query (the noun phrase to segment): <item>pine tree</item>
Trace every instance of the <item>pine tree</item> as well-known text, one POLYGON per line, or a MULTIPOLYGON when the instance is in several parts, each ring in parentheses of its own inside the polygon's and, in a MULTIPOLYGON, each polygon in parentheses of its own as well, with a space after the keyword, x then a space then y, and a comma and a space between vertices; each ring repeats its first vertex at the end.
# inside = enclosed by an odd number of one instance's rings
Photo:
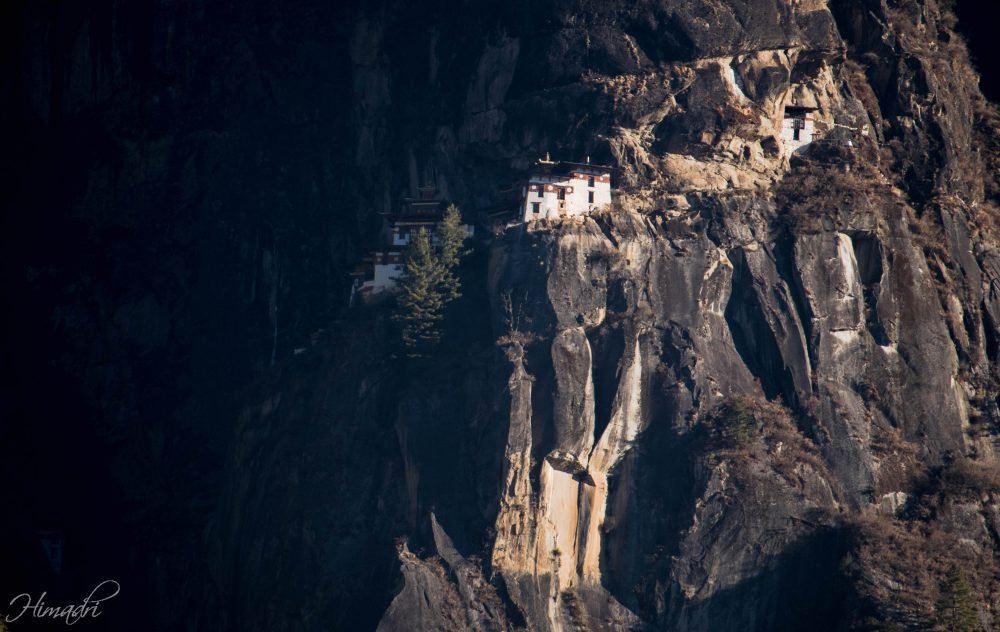
POLYGON ((950 632, 974 632, 979 629, 977 609, 970 585, 961 569, 953 565, 940 585, 940 596, 937 603, 937 621, 940 629, 950 632))
POLYGON ((397 301, 398 312, 393 317, 401 326, 401 334, 404 344, 415 351, 435 345, 441 338, 440 326, 445 305, 461 296, 457 268, 464 254, 463 243, 466 237, 466 231, 458 209, 450 204, 435 233, 440 244, 436 252, 433 248, 430 237, 424 229, 420 230, 407 248, 405 255, 405 274, 399 285, 400 289, 397 301))
POLYGON ((402 339, 405 345, 412 348, 436 345, 440 338, 439 324, 443 317, 443 309, 446 302, 444 293, 441 288, 447 271, 439 258, 434 252, 427 232, 422 228, 407 248, 405 262, 405 275, 400 284, 398 303, 399 310, 394 318, 402 327, 402 339))
POLYGON ((725 446, 729 448, 743 449, 750 448, 758 434, 758 420, 752 400, 745 397, 737 397, 721 408, 715 416, 716 426, 716 431, 725 446))
POLYGON ((461 258, 465 254, 463 250, 463 244, 466 237, 466 230, 458 210, 454 205, 449 205, 442 220, 437 227, 437 232, 440 243, 440 261, 446 271, 442 280, 442 288, 448 301, 460 298, 460 283, 456 271, 461 258))

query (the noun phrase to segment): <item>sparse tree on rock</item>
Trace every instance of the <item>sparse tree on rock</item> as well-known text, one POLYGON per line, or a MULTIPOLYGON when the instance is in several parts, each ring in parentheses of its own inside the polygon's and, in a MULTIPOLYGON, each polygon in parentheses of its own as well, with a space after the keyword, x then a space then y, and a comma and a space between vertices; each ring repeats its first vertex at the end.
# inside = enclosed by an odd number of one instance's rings
POLYGON ((460 284, 456 270, 464 253, 463 244, 466 237, 466 230, 458 210, 454 205, 449 205, 442 220, 437 228, 438 237, 440 242, 440 260, 446 271, 442 283, 446 298, 449 302, 460 297, 460 284))
POLYGON ((937 603, 937 615, 938 629, 948 632, 974 632, 979 629, 977 609, 971 587, 961 569, 953 565, 940 585, 940 596, 937 603))

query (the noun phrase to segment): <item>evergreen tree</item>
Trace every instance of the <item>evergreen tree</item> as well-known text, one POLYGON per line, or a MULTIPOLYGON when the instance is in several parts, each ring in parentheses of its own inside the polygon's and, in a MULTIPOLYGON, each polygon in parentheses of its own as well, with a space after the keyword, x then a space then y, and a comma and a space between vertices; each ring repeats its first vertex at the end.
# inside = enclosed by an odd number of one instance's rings
POLYGON ((460 298, 460 283, 456 271, 461 258, 465 253, 463 249, 463 244, 466 237, 466 230, 458 210, 454 205, 449 205, 442 220, 437 227, 437 232, 440 243, 440 261, 446 271, 442 281, 442 288, 448 301, 460 298))
POLYGON ((723 408, 718 418, 720 425, 719 429, 722 438, 729 447, 743 449, 750 447, 758 433, 758 422, 751 403, 743 397, 738 397, 723 408))
POLYGON ((953 565, 940 585, 940 596, 937 603, 937 621, 940 629, 950 632, 974 632, 979 629, 977 608, 970 585, 961 569, 953 565))
POLYGON ((410 348, 429 346, 437 343, 440 338, 439 323, 443 317, 443 308, 446 302, 441 286, 447 271, 433 250, 428 233, 422 228, 407 248, 405 262, 405 275, 401 281, 398 299, 398 311, 394 318, 402 327, 402 339, 405 345, 410 348))
POLYGON ((463 243, 466 237, 466 231, 458 209, 450 204, 436 231, 439 247, 436 251, 427 232, 422 228, 410 243, 405 254, 405 273, 399 285, 400 289, 397 301, 398 312, 393 317, 401 326, 402 340, 407 347, 414 349, 430 347, 439 342, 441 333, 439 325, 443 318, 444 306, 461 296, 457 268, 464 254, 463 243))
POLYGON ((464 254, 462 250, 463 244, 466 237, 466 230, 461 218, 460 212, 454 204, 450 204, 437 228, 438 235, 441 245, 441 262, 448 267, 454 267, 459 263, 460 257, 464 254))

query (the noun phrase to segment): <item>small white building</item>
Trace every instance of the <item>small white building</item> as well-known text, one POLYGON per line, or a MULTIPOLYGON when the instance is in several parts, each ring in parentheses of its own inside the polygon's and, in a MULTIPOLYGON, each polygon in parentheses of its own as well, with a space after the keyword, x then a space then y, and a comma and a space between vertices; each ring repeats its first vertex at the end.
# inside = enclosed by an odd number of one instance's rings
MULTIPOLYGON (((436 230, 446 211, 446 203, 438 198, 434 187, 421 187, 417 198, 404 198, 402 206, 398 212, 384 214, 382 239, 385 249, 370 252, 352 273, 353 280, 351 298, 352 305, 358 298, 367 303, 382 294, 395 288, 398 282, 405 274, 405 250, 420 231, 425 229, 434 247, 441 246, 436 230)), ((473 237, 474 225, 465 224, 466 236, 473 237)))
POLYGON ((355 270, 352 274, 353 279, 351 302, 358 298, 365 302, 386 291, 395 288, 398 280, 404 275, 405 265, 403 253, 397 250, 372 251, 355 270))
POLYGON ((521 217, 524 222, 530 222, 538 219, 568 217, 588 214, 595 209, 611 203, 611 167, 592 164, 588 162, 582 163, 550 161, 547 155, 545 160, 539 160, 522 189, 521 217))
POLYGON ((399 251, 377 251, 372 253, 374 262, 373 267, 373 288, 378 291, 395 287, 396 281, 402 277, 404 273, 405 265, 403 253, 399 251))
POLYGON ((792 154, 800 148, 813 142, 816 132, 815 121, 813 117, 814 108, 795 106, 785 106, 784 111, 781 136, 787 154, 792 154))

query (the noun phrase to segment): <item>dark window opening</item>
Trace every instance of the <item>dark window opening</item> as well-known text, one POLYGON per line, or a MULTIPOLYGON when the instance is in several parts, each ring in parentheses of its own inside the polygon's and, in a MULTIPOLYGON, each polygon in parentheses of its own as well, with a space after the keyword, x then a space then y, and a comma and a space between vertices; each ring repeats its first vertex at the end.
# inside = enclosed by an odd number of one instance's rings
POLYGON ((594 193, 593 191, 589 191, 588 194, 588 203, 593 203, 594 201, 594 193))
POLYGON ((588 186, 590 187, 594 187, 595 185, 595 179, 593 176, 589 176, 591 177, 588 177, 588 186))
POLYGON ((558 199, 561 200, 565 200, 565 196, 566 192, 565 189, 561 188, 558 191, 558 199))
POLYGON ((534 202, 532 204, 532 213, 537 215, 540 211, 540 203, 534 202))
POLYGON ((797 140, 796 141, 800 140, 800 129, 798 125, 795 125, 793 129, 793 140, 797 140))
POLYGON ((542 198, 544 194, 543 189, 540 187, 537 192, 537 196, 538 198, 542 198))

